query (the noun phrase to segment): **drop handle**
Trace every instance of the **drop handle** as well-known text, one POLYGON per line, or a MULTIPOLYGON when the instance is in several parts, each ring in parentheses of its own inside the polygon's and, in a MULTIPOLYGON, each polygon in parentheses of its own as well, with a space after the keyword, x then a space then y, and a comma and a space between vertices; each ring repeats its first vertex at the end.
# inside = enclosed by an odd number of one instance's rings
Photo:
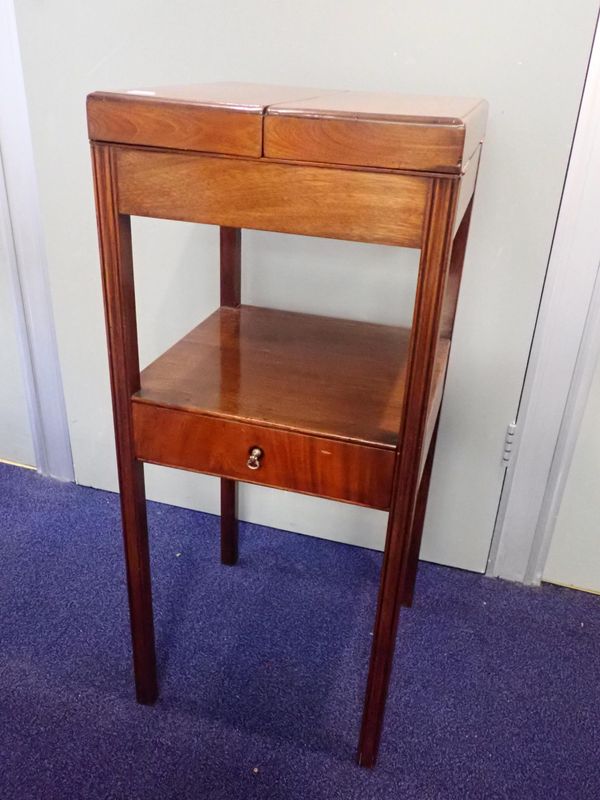
POLYGON ((254 470, 259 469, 260 465, 260 460, 263 455, 263 451, 258 447, 253 447, 250 452, 247 462, 247 468, 254 470))

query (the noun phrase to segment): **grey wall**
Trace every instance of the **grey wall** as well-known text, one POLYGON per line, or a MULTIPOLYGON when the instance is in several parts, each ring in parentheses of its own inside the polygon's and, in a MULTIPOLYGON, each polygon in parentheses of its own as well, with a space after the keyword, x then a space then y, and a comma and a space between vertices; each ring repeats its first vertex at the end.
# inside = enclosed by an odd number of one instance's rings
MULTIPOLYGON (((91 90, 217 80, 240 80, 417 93, 482 95, 491 102, 491 115, 465 271, 423 552, 426 558, 478 570, 484 569, 503 475, 500 458, 506 424, 514 418, 564 176, 597 10, 597 0, 484 3, 474 0, 451 2, 275 2, 140 2, 71 3, 64 0, 17 0, 16 5, 42 199, 54 301, 77 479, 83 484, 116 489, 107 369, 84 107, 84 95, 91 90)), ((247 232, 245 239, 244 294, 249 302, 388 322, 408 320, 414 285, 417 254, 391 249, 247 232)), ((217 305, 217 231, 178 223, 141 220, 134 222, 142 364, 159 353, 217 305)), ((242 492, 242 515, 271 525, 377 546, 382 544, 385 519, 382 513, 256 488, 242 492)), ((149 494, 153 498, 217 511, 216 480, 151 468, 147 470, 149 494)))

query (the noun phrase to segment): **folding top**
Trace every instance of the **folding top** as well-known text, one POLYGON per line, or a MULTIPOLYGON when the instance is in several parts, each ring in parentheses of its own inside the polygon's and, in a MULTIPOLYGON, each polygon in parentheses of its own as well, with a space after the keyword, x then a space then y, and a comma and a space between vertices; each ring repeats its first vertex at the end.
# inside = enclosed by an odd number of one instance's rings
POLYGON ((487 114, 487 102, 480 99, 418 96, 347 91, 291 102, 285 101, 273 104, 266 111, 264 152, 267 157, 351 165, 438 172, 461 172, 483 139, 487 114))
POLYGON ((282 160, 432 172, 461 173, 483 138, 487 114, 487 102, 474 98, 424 97, 385 93, 338 91, 238 83, 216 83, 189 86, 93 93, 88 98, 88 122, 90 139, 100 141, 282 160))
POLYGON ((134 89, 118 92, 95 92, 87 97, 88 128, 90 139, 99 141, 255 157, 262 156, 263 116, 268 105, 280 102, 294 102, 318 94, 323 94, 323 90, 239 83, 215 83, 145 89, 134 89))

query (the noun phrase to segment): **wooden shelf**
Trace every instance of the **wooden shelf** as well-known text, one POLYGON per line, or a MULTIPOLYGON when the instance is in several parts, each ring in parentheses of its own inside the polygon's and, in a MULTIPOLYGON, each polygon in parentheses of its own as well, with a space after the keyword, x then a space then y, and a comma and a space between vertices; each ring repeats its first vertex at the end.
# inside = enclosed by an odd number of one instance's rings
MULTIPOLYGON (((409 333, 409 329, 247 306, 236 308, 220 308, 144 370, 141 376, 141 388, 133 400, 187 411, 391 449, 395 449, 399 428, 409 333)), ((436 368, 438 380, 444 375, 447 350, 442 347, 436 368)))
MULTIPOLYGON (((140 390, 132 398, 136 455, 140 460, 381 508, 388 509, 404 391, 409 329, 248 306, 220 308, 142 372, 140 390), (256 446, 264 454, 259 472, 247 468, 248 454, 256 446)), ((441 400, 449 343, 442 339, 434 369, 434 387, 429 406, 421 468, 427 452, 441 400)))

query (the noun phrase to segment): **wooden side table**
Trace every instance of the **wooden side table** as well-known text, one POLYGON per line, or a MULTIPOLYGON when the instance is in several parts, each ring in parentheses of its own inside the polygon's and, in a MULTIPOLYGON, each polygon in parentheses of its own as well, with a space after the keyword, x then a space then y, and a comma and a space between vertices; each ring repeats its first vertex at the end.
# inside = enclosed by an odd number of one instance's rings
POLYGON ((234 564, 237 558, 236 481, 246 481, 387 510, 389 519, 358 755, 359 764, 373 766, 378 749, 400 607, 411 605, 441 403, 487 110, 484 100, 417 97, 238 84, 217 84, 117 93, 96 92, 88 97, 88 119, 93 161, 137 694, 140 703, 153 703, 157 688, 143 461, 217 475, 221 478, 222 563, 234 564), (420 248, 421 253, 412 329, 371 324, 241 305, 241 228, 258 229, 420 248), (221 307, 139 374, 130 223, 131 214, 220 225, 221 307))

